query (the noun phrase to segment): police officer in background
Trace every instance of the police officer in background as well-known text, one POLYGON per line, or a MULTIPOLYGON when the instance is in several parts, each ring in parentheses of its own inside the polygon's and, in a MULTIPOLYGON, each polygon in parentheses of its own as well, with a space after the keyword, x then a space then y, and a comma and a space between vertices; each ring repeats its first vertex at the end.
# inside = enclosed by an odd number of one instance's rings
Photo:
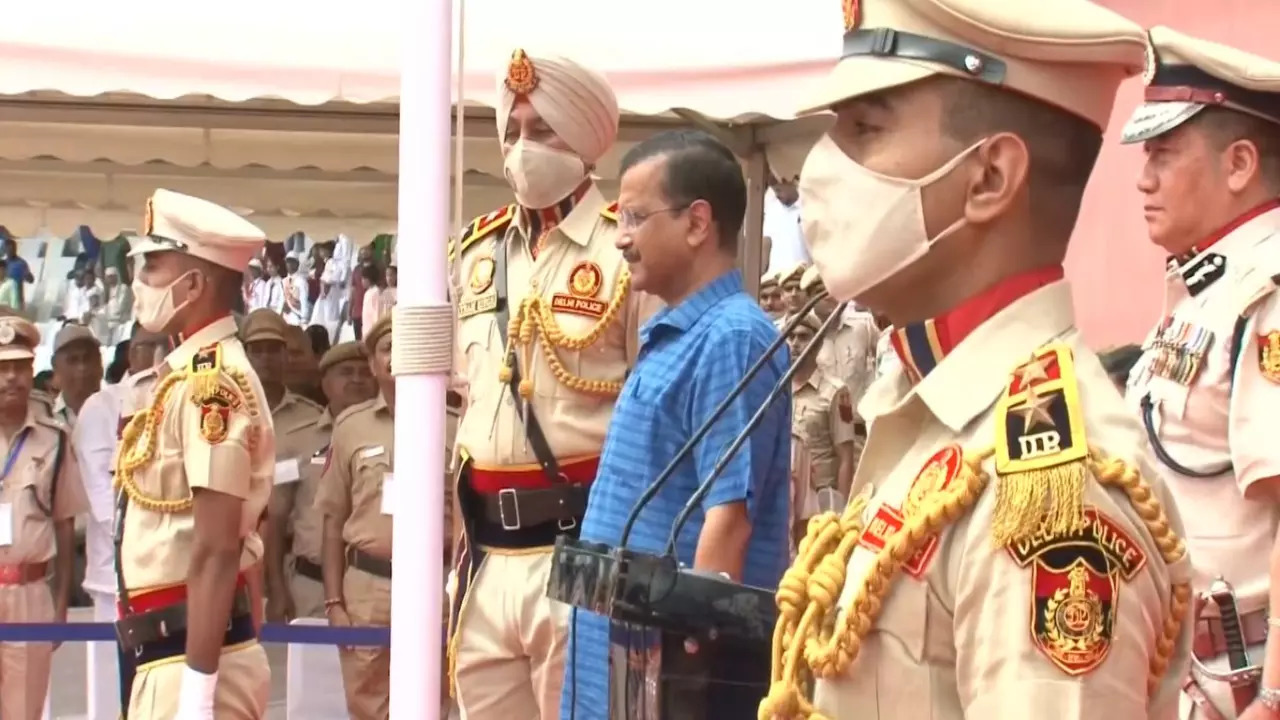
POLYGON ((1087 0, 867 0, 845 4, 843 54, 812 109, 835 111, 834 123, 807 158, 799 181, 806 241, 828 291, 888 316, 902 365, 875 382, 862 402, 871 430, 853 485, 859 495, 842 515, 814 521, 793 569, 780 583, 775 680, 760 712, 765 717, 1091 720, 1174 718, 1190 647, 1190 574, 1176 509, 1146 454, 1141 432, 1077 330, 1062 265, 1120 82, 1142 67, 1146 40, 1143 28, 1087 0), (813 703, 802 693, 812 672, 813 703))
POLYGON ((770 318, 776 320, 780 318, 784 312, 781 300, 781 293, 777 279, 778 273, 774 270, 761 275, 759 287, 759 300, 762 308, 770 318))
POLYGON ((499 87, 498 134, 516 203, 474 220, 460 235, 453 256, 453 297, 458 321, 456 367, 465 385, 466 402, 456 438, 460 465, 457 496, 468 538, 454 580, 449 656, 462 715, 473 720, 559 717, 568 608, 545 597, 552 546, 560 533, 576 535, 617 395, 638 350, 645 304, 632 289, 626 263, 615 245, 618 216, 592 180, 591 169, 613 144, 619 125, 615 94, 601 75, 567 59, 515 51, 499 87))
MULTIPOLYGON (((393 479, 395 402, 395 382, 391 372, 392 316, 386 316, 373 325, 362 339, 378 392, 375 398, 349 406, 335 418, 331 442, 316 498, 316 508, 323 514, 322 565, 325 613, 332 626, 389 626, 391 617, 392 555, 393 518, 383 510, 383 489, 393 479)), ((384 720, 389 717, 390 649, 385 647, 340 648, 340 659, 348 710, 353 720, 384 720)))
MULTIPOLYGON (((816 358, 819 367, 826 376, 840 381, 846 388, 854 411, 855 459, 860 456, 867 433, 866 425, 856 409, 874 377, 876 349, 879 333, 871 314, 850 304, 836 323, 824 337, 816 358)), ((799 286, 806 302, 816 294, 826 290, 816 266, 809 266, 802 275, 799 286)), ((813 314, 823 323, 839 308, 839 302, 829 295, 817 302, 813 314)))
MULTIPOLYGON (((41 339, 37 328, 22 317, 0 316, 0 444, 3 448, 0 476, 0 580, 0 624, 66 622, 75 554, 74 517, 89 510, 68 426, 38 410, 30 400, 34 351, 41 339), (53 584, 46 582, 52 572, 53 584)), ((49 684, 54 646, 49 643, 0 643, 0 718, 19 720, 37 720, 42 717, 49 684)))
POLYGON ((267 239, 262 231, 231 211, 207 201, 159 189, 148 201, 143 236, 130 254, 142 258, 133 287, 138 322, 149 331, 177 336, 179 343, 159 368, 160 381, 140 412, 129 406, 122 415, 133 416, 122 437, 114 471, 120 499, 117 510, 119 619, 116 628, 123 648, 138 662, 126 715, 136 720, 173 719, 263 718, 271 684, 266 653, 256 640, 262 605, 260 571, 263 547, 256 529, 269 501, 274 469, 274 435, 266 396, 237 337, 231 311, 240 301, 242 271, 267 239))
MULTIPOLYGON (((1144 353, 1130 374, 1128 397, 1145 425, 1165 481, 1187 513, 1187 541, 1194 568, 1194 588, 1204 602, 1196 622, 1195 657, 1220 672, 1260 665, 1268 632, 1268 556, 1280 529, 1280 454, 1275 453, 1275 420, 1280 417, 1280 295, 1275 292, 1280 262, 1280 63, 1161 27, 1151 29, 1145 100, 1124 128, 1123 141, 1143 144, 1147 160, 1138 181, 1151 240, 1170 255, 1163 306, 1166 312, 1144 342, 1144 353), (1247 657, 1233 657, 1227 650, 1239 643, 1248 647, 1247 657), (1239 615, 1239 627, 1221 617, 1239 615)), ((1256 678, 1234 685, 1210 678, 1194 667, 1184 695, 1185 715, 1206 720, 1236 717, 1259 690, 1256 678)), ((1280 717, 1280 680, 1277 676, 1259 701, 1280 717)))
POLYGON ((267 560, 266 573, 269 587, 268 618, 274 614, 290 619, 297 617, 323 617, 325 613, 322 561, 322 537, 323 515, 314 503, 328 452, 335 418, 352 406, 372 400, 378 393, 363 344, 358 342, 346 342, 333 346, 320 361, 321 385, 330 403, 316 419, 304 418, 288 424, 277 422, 278 446, 291 449, 289 453, 277 452, 276 482, 268 509, 267 560))

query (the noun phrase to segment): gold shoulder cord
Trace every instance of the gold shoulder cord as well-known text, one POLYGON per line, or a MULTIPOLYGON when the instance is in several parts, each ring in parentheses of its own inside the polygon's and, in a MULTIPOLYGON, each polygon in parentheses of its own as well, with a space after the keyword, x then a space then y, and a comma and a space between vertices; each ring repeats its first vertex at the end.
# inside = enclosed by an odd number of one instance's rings
MULTIPOLYGON (((171 514, 190 511, 193 502, 189 487, 185 498, 174 500, 161 499, 145 494, 134 479, 134 473, 154 459, 157 447, 159 427, 164 417, 164 408, 169 396, 178 383, 190 379, 203 390, 217 389, 217 379, 197 378, 185 371, 172 371, 162 380, 154 394, 154 399, 150 407, 134 415, 124 429, 116 458, 113 486, 116 490, 123 490, 133 504, 152 512, 171 514)), ((236 369, 222 368, 219 372, 232 380, 241 394, 251 417, 257 419, 260 415, 258 400, 244 374, 236 369)), ((193 389, 193 398, 198 397, 193 389)))
POLYGON ((529 399, 533 394, 531 363, 535 340, 540 336, 542 352, 551 371, 558 382, 577 392, 611 398, 615 397, 621 392, 622 382, 588 379, 570 373, 558 357, 557 347, 568 351, 582 351, 594 344, 609 326, 615 322, 629 293, 631 276, 628 270, 623 269, 616 282, 613 296, 604 313, 588 332, 580 336, 571 336, 563 331, 556 320, 551 307, 540 295, 526 297, 511 317, 508 332, 509 350, 499 374, 500 382, 507 383, 512 378, 511 361, 518 345, 522 350, 521 362, 525 369, 519 388, 522 398, 529 399))
MULTIPOLYGON (((844 674, 857 657, 899 570, 930 539, 970 509, 991 481, 981 464, 993 454, 992 449, 966 455, 958 480, 940 493, 928 498, 916 511, 907 515, 905 524, 878 553, 865 582, 831 632, 831 612, 844 586, 847 565, 862 529, 861 517, 867 498, 854 498, 839 519, 832 512, 811 519, 795 562, 782 579, 777 596, 779 614, 774 633, 770 691, 759 707, 759 720, 830 720, 811 704, 809 677, 832 679, 844 674)), ((1187 555, 1183 541, 1171 529, 1162 506, 1136 468, 1091 450, 1086 463, 1099 483, 1122 490, 1144 523, 1167 564, 1177 563, 1187 555)), ((1174 583, 1169 610, 1155 652, 1149 663, 1148 694, 1155 694, 1178 639, 1191 595, 1190 583, 1174 583)), ((1023 538, 1021 534, 1000 539, 1003 546, 1023 538)))

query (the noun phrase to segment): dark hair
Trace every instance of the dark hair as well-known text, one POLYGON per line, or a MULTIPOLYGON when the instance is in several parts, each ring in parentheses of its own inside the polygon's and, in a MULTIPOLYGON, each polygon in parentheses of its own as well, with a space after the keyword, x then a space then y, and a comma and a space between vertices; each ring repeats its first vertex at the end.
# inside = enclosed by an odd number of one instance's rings
POLYGON ((1273 194, 1280 194, 1280 125, 1249 114, 1221 107, 1208 107, 1196 115, 1191 122, 1204 128, 1213 146, 1220 152, 1237 141, 1246 140, 1254 144, 1259 156, 1259 175, 1266 188, 1273 194))
POLYGON ((719 229, 719 246, 723 249, 736 249, 746 210, 746 185, 738 160, 729 148, 708 133, 697 130, 671 130, 654 135, 631 148, 621 160, 619 177, 637 165, 656 157, 666 157, 661 192, 674 207, 687 206, 698 200, 704 200, 710 205, 712 217, 719 229))
POLYGON ((1099 359, 1108 375, 1117 383, 1126 386, 1131 370, 1142 355, 1141 346, 1134 344, 1129 344, 1106 350, 1099 354, 1099 359))
POLYGON ((314 355, 318 358, 322 357, 331 347, 331 340, 328 330, 322 325, 314 324, 306 328, 306 333, 309 338, 314 355))
POLYGON ((1038 218, 1064 247, 1076 223, 1083 194, 1102 147, 1103 131, 1086 120, 1057 107, 1008 90, 958 78, 938 77, 933 80, 943 87, 942 131, 947 136, 967 146, 995 133, 1006 132, 1018 135, 1026 144, 1030 158, 1028 181, 1030 207, 1033 217, 1038 218))
POLYGON ((106 369, 104 378, 108 383, 113 384, 120 382, 127 372, 129 364, 128 357, 131 345, 131 341, 126 339, 116 344, 114 348, 113 360, 106 369))
POLYGON ((33 381, 33 387, 35 389, 47 392, 49 390, 49 386, 53 379, 53 372, 50 370, 45 370, 35 374, 33 381))

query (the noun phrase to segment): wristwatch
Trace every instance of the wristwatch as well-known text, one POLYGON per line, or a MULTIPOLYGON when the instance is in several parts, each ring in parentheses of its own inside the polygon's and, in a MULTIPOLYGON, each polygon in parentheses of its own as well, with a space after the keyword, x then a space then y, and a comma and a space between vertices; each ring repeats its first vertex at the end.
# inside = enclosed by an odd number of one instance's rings
POLYGON ((1272 712, 1280 713, 1280 688, 1262 688, 1258 693, 1256 700, 1262 705, 1272 712))

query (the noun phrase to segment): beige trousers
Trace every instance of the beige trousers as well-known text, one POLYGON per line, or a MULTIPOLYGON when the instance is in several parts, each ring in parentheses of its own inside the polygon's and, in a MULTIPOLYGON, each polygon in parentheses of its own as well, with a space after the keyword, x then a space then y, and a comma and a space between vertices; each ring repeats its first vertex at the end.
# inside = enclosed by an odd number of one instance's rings
POLYGON ((570 608, 545 597, 552 553, 548 551, 528 554, 487 554, 460 611, 456 649, 455 681, 462 720, 558 720, 570 608))
MULTIPOLYGON (((390 649, 385 647, 360 647, 340 650, 340 662, 350 720, 387 720, 389 716, 389 693, 390 649)), ((347 612, 354 626, 389 626, 391 617, 391 581, 354 568, 348 568, 344 577, 344 598, 347 612)))
MULTIPOLYGON (((215 715, 218 720, 260 720, 265 717, 270 691, 270 669, 265 651, 256 640, 245 645, 224 649, 219 662, 217 684, 215 694, 215 715)), ((168 720, 176 715, 185 664, 185 656, 178 656, 139 667, 134 681, 129 706, 128 717, 132 720, 168 720)))
POLYGON ((306 617, 321 618, 325 617, 324 596, 323 584, 290 570, 288 580, 294 604, 294 609, 298 617, 306 617))
MULTIPOLYGON (((0 647, 0 717, 4 720, 41 720, 50 679, 52 648, 50 643, 2 643, 0 647)), ((0 623, 49 622, 53 620, 53 601, 49 585, 44 580, 23 585, 0 586, 0 623)))

